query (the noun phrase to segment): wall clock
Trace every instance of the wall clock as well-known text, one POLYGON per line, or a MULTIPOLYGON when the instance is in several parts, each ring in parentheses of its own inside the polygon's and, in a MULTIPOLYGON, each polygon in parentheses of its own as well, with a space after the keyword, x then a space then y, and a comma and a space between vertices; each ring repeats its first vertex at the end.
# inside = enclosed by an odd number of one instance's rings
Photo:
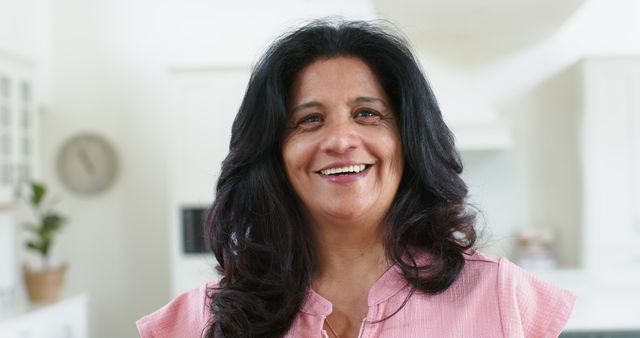
POLYGON ((60 178, 64 185, 72 191, 84 194, 96 194, 105 190, 111 186, 115 179, 118 171, 118 159, 114 148, 106 139, 99 135, 91 133, 84 133, 72 137, 64 143, 58 155, 57 162, 57 171, 60 178))

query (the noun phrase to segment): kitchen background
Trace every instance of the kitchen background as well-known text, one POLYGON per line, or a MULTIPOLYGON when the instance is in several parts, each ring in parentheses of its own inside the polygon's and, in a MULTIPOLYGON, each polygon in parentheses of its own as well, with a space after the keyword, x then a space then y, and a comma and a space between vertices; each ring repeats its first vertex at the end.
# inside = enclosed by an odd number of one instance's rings
POLYGON ((640 0, 458 0, 279 0, 265 1, 163 0, 0 0, 0 74, 9 89, 14 78, 27 84, 24 97, 33 120, 28 131, 4 124, 0 141, 8 144, 18 134, 31 146, 22 156, 17 146, 0 149, 0 337, 135 337, 134 321, 162 305, 181 292, 215 277, 213 257, 197 252, 190 234, 198 230, 197 211, 212 202, 214 185, 228 145, 230 126, 241 99, 251 67, 270 41, 287 29, 313 18, 338 15, 353 19, 388 19, 404 32, 417 52, 462 152, 471 201, 483 211, 481 251, 508 257, 546 279, 577 293, 578 303, 567 328, 568 336, 589 332, 618 337, 640 337, 640 25, 640 0), (64 299, 58 304, 32 307, 26 303, 20 264, 35 259, 24 250, 21 223, 27 213, 14 193, 28 177, 43 180, 60 201, 56 207, 70 219, 53 248, 53 263, 69 263, 64 299), (78 134, 100 135, 115 149, 114 181, 97 193, 79 193, 63 182, 65 171, 59 168, 62 146, 78 134), (60 318, 58 312, 73 313, 60 318))

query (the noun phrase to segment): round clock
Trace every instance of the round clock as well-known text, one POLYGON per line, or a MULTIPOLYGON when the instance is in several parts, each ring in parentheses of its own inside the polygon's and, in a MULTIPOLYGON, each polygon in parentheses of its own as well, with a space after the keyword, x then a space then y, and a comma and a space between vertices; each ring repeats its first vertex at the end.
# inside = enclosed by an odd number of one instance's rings
POLYGON ((58 155, 57 164, 57 170, 61 180, 67 188, 75 192, 86 194, 95 194, 106 190, 114 181, 116 177, 118 169, 117 155, 112 145, 104 138, 98 135, 91 133, 84 133, 72 137, 64 143, 58 155))

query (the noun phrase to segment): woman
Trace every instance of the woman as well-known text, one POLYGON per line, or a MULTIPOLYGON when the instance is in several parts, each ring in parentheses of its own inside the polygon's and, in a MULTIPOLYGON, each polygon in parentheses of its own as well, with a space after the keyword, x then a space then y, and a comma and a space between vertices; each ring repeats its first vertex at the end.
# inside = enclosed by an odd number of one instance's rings
POLYGON ((208 218, 208 239, 219 263, 220 281, 183 294, 161 309, 137 322, 142 337, 557 337, 572 311, 574 295, 538 280, 506 260, 489 257, 473 251, 475 241, 474 214, 465 201, 468 189, 461 179, 462 165, 451 133, 444 123, 435 99, 413 55, 403 40, 370 23, 316 21, 277 40, 256 66, 232 129, 230 151, 224 162, 217 187, 217 195, 208 218))

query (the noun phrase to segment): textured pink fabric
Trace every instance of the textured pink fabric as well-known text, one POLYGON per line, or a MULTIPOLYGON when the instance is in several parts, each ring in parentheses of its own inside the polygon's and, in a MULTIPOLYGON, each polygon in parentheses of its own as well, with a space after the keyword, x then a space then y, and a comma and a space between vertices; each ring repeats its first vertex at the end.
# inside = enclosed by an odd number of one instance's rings
MULTIPOLYGON (((361 337, 384 337, 395 338, 418 337, 466 337, 479 338, 558 337, 570 315, 576 298, 573 294, 542 281, 503 258, 495 258, 479 253, 466 257, 466 264, 458 279, 444 292, 438 295, 414 294, 400 311, 390 318, 378 323, 372 323, 391 314, 401 306, 410 290, 396 266, 392 267, 372 286, 368 296, 369 311, 361 330, 361 337)), ((207 310, 206 297, 206 285, 183 294, 161 309, 141 319, 137 323, 141 337, 200 337, 210 317, 207 310)), ((332 312, 332 304, 311 289, 306 301, 286 337, 323 337, 322 325, 325 317, 332 312)))
POLYGON ((210 317, 208 304, 210 304, 206 296, 207 288, 216 285, 212 283, 184 293, 175 298, 168 304, 154 312, 142 318, 136 322, 136 324, 141 338, 176 338, 187 337, 192 338, 201 337, 210 317))

